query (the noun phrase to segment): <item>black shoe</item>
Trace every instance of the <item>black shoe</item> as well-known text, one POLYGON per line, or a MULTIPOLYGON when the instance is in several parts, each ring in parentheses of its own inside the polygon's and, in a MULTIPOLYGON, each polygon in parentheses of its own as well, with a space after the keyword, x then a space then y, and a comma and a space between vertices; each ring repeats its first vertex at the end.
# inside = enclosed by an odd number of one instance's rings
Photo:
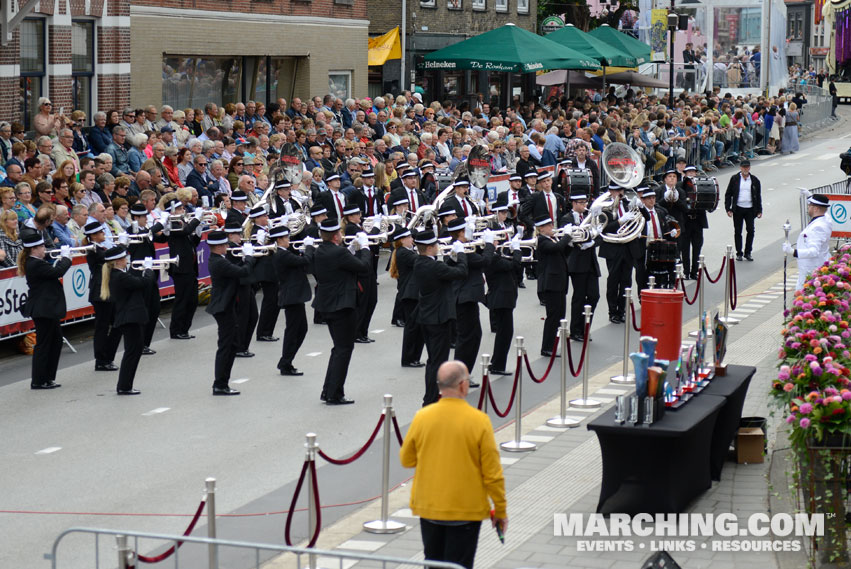
POLYGON ((609 318, 610 322, 618 324, 622 324, 625 320, 621 317, 618 315, 611 315, 609 318))
POLYGON ((339 398, 326 400, 326 405, 332 406, 354 404, 355 402, 354 400, 348 399, 344 397, 339 398))
POLYGON ((450 344, 450 348, 453 349, 457 348, 456 347, 456 344, 453 340, 450 344))
POLYGON ((324 325, 328 323, 326 321, 322 319, 318 319, 314 318, 313 323, 319 325, 324 325))
POLYGON ((402 367, 411 368, 420 368, 425 367, 425 364, 421 362, 417 361, 413 362, 407 363, 402 363, 402 367))
POLYGON ((472 380, 469 380, 469 385, 470 389, 480 388, 480 384, 472 380))
MULTIPOLYGON (((542 350, 540 355, 549 358, 553 357, 553 352, 548 350, 542 350)), ((557 353, 554 357, 558 358, 561 356, 557 353)))
POLYGON ((281 339, 275 336, 257 336, 257 341, 260 342, 276 342, 281 339))
POLYGON ((36 390, 42 390, 53 389, 61 387, 61 384, 53 382, 47 382, 49 383, 35 384, 31 384, 31 389, 36 390))
POLYGON ((324 402, 327 401, 327 397, 324 392, 320 395, 320 400, 324 402))
POLYGON ((135 389, 130 389, 126 390, 117 390, 117 394, 120 395, 137 395, 141 393, 139 390, 135 389))
POLYGON ((224 396, 239 395, 240 391, 230 388, 220 388, 214 387, 212 391, 214 396, 224 396))
POLYGON ((286 376, 300 376, 305 375, 296 368, 290 365, 291 366, 286 366, 280 369, 280 374, 286 376))
POLYGON ((370 339, 367 337, 359 337, 354 340, 356 344, 357 343, 362 344, 366 344, 370 343, 370 339))
POLYGON ((235 356, 237 357, 244 358, 248 358, 253 357, 256 355, 254 353, 246 350, 247 351, 241 351, 236 353, 235 356))
POLYGON ((742 262, 741 261, 743 260, 743 256, 741 254, 737 254, 736 257, 736 261, 742 262))
POLYGON ((397 327, 404 328, 405 324, 405 322, 401 320, 397 319, 391 322, 392 325, 397 327))
POLYGON ((95 371, 115 371, 120 370, 118 366, 111 362, 104 364, 95 364, 95 371))
POLYGON ((152 355, 156 354, 156 351, 149 347, 144 347, 142 351, 142 355, 152 355))
POLYGON ((194 339, 195 337, 196 336, 186 333, 182 333, 184 334, 179 334, 171 335, 171 339, 185 340, 194 339))
POLYGON ((512 373, 504 370, 489 369, 489 375, 509 376, 513 375, 512 373))
POLYGON ((522 288, 525 289, 526 287, 525 283, 522 281, 518 283, 518 288, 522 288))
POLYGON ((755 260, 753 258, 750 254, 746 254, 745 257, 746 260, 751 262, 755 260))
MULTIPOLYGON (((569 335, 569 339, 578 342, 584 342, 584 337, 581 335, 575 334, 569 335)), ((590 338, 589 341, 591 341, 590 338)))
POLYGON ((527 274, 526 279, 529 280, 533 280, 531 281, 537 280, 537 277, 535 275, 531 275, 527 274))

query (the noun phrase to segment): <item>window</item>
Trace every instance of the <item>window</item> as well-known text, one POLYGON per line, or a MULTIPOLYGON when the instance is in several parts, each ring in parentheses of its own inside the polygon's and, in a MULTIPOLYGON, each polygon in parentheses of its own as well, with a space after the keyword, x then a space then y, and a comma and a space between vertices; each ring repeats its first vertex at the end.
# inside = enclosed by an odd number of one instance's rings
POLYGON ((508 10, 508 0, 495 0, 495 8, 497 12, 507 12, 508 10))
POLYGON ((475 11, 485 11, 487 8, 486 4, 486 0, 472 0, 472 9, 475 11))
POLYGON ((94 45, 94 21, 72 21, 72 106, 74 110, 82 110, 86 115, 87 119, 92 116, 91 111, 91 99, 95 52, 94 45))
POLYGON ((420 3, 421 7, 434 8, 436 7, 436 1, 434 0, 420 0, 420 3))
POLYGON ((329 71, 329 93, 339 98, 345 99, 350 97, 351 89, 351 81, 352 71, 329 71))
POLYGON ((26 19, 21 23, 20 32, 20 116, 25 129, 30 130, 32 125, 32 117, 38 110, 37 103, 43 92, 45 71, 45 25, 44 20, 36 19, 26 19))
POLYGON ((163 57, 163 72, 162 95, 163 104, 179 109, 190 107, 203 107, 206 103, 211 102, 221 105, 239 101, 242 78, 242 58, 226 57, 204 57, 167 55, 163 57))
POLYGON ((448 0, 447 8, 450 10, 463 10, 462 0, 448 0))
POLYGON ((518 14, 528 14, 529 12, 529 0, 518 0, 517 6, 517 10, 518 14))

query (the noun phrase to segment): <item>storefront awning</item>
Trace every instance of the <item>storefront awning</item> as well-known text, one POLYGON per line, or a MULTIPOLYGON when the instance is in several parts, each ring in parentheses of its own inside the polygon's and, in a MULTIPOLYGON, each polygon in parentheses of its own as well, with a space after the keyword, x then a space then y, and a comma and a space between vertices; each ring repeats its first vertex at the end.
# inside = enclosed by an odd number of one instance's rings
POLYGON ((401 47, 399 26, 398 26, 382 36, 368 39, 368 65, 373 66, 380 66, 385 64, 388 60, 401 59, 401 47))

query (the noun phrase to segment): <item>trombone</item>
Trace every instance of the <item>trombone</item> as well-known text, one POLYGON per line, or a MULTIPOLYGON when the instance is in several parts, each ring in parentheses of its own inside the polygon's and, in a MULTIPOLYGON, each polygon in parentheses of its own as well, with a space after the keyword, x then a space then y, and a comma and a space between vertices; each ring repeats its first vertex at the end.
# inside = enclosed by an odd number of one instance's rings
MULTIPOLYGON (((90 244, 91 245, 70 248, 71 257, 75 257, 84 256, 88 253, 96 249, 96 245, 90 244)), ((47 255, 52 259, 58 259, 61 255, 61 248, 48 250, 47 255)))
MULTIPOLYGON (((254 250, 253 257, 261 257, 273 254, 277 251, 278 247, 276 243, 266 244, 268 245, 253 246, 254 250)), ((242 259, 244 255, 241 247, 235 247, 228 250, 229 254, 242 259)))
MULTIPOLYGON (((161 258, 153 259, 153 263, 151 269, 159 271, 167 270, 171 265, 175 265, 179 263, 179 258, 177 257, 169 258, 163 257, 161 258)), ((130 268, 137 270, 145 270, 144 266, 145 260, 133 260, 130 264, 130 268)))

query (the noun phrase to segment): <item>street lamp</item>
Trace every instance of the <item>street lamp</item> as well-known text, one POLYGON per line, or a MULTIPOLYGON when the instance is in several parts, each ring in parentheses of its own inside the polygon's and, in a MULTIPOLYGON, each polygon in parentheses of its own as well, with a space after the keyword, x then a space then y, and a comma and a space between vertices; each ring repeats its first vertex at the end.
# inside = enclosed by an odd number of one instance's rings
POLYGON ((674 42, 675 34, 678 28, 679 18, 677 14, 673 12, 670 12, 667 17, 667 25, 669 33, 669 106, 672 110, 674 107, 674 42))

